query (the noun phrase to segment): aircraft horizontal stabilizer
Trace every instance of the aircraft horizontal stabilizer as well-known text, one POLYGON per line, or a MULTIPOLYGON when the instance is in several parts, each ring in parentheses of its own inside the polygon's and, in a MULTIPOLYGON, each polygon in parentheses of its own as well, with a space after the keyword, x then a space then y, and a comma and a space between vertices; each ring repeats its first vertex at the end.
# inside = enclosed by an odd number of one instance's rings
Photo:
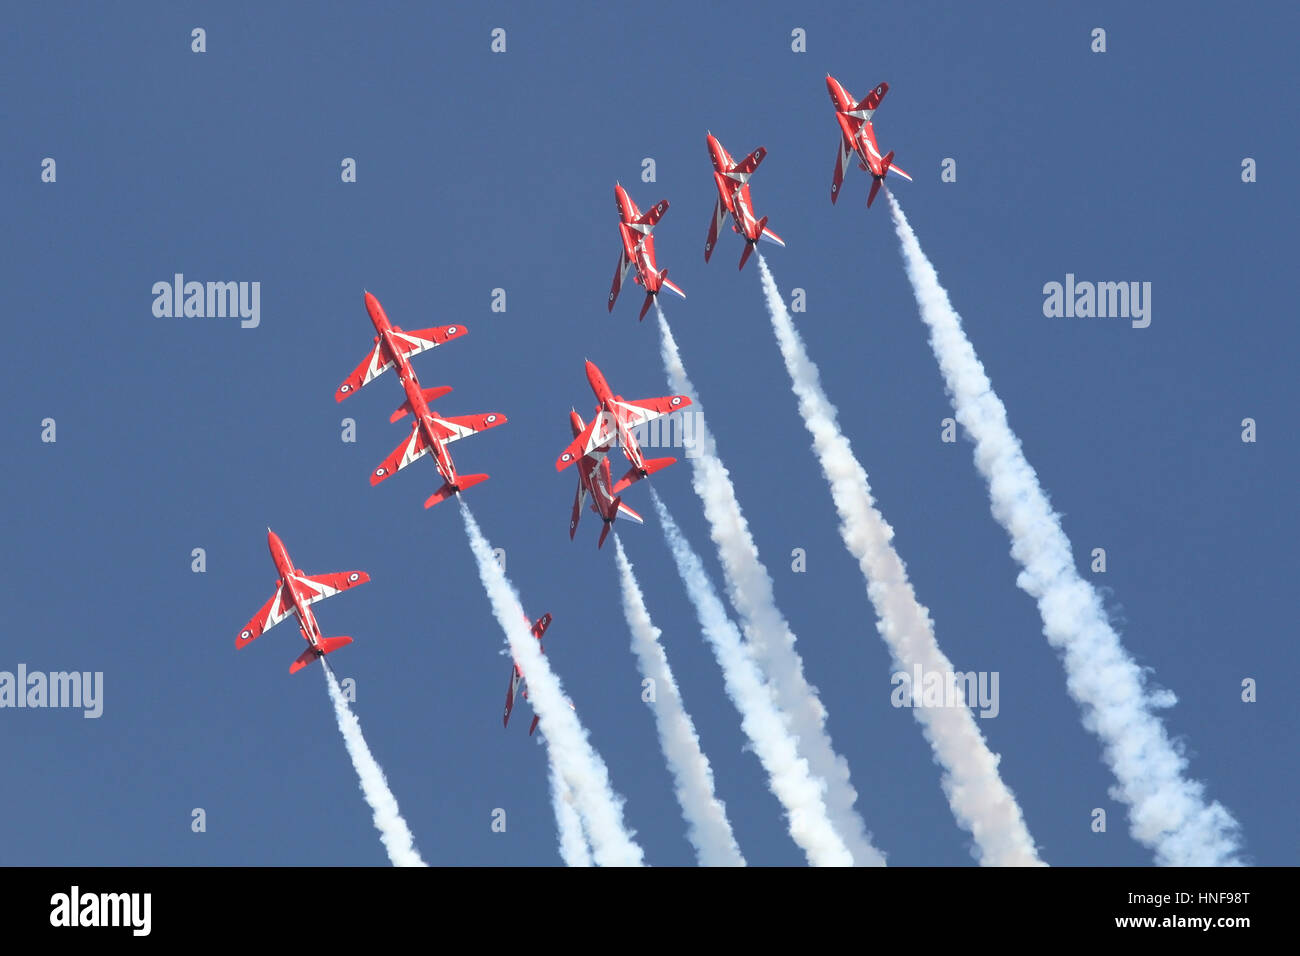
MULTIPOLYGON (((440 386, 421 390, 426 403, 431 403, 453 391, 451 386, 440 386)), ((396 422, 412 412, 409 399, 390 415, 390 422, 396 422)))
POLYGON ((323 638, 318 646, 308 647, 291 665, 289 669, 290 674, 298 672, 316 659, 353 642, 351 636, 338 636, 336 637, 323 638))
POLYGON ((487 480, 490 476, 486 474, 476 474, 472 475, 459 475, 456 488, 445 482, 438 490, 425 501, 424 507, 429 508, 449 498, 453 495, 468 488, 487 480))
POLYGON ((661 457, 663 458, 648 459, 644 461, 645 470, 643 475, 634 465, 613 488, 612 492, 617 495, 634 483, 644 477, 648 477, 678 461, 675 457, 661 457))

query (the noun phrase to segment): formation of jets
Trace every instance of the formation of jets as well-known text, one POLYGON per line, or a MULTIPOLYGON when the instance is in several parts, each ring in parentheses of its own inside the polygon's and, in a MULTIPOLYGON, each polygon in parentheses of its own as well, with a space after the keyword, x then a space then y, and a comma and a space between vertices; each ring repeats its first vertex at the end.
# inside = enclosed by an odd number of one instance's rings
MULTIPOLYGON (((765 148, 760 146, 738 163, 710 131, 706 140, 718 195, 705 244, 705 262, 710 259, 723 227, 730 218, 732 230, 746 239, 738 267, 742 270, 758 241, 765 240, 784 246, 783 240, 767 226, 767 217, 756 217, 748 181, 766 156, 765 148)), ((871 119, 890 86, 885 81, 878 84, 860 101, 855 100, 833 76, 827 75, 826 82, 841 133, 831 189, 832 204, 837 201, 850 162, 856 154, 861 169, 873 177, 866 205, 871 207, 886 176, 891 172, 910 181, 912 177, 894 162, 894 152, 881 155, 871 119)), ((656 263, 653 230, 670 205, 663 199, 643 214, 621 184, 615 184, 621 246, 620 256, 607 304, 611 313, 628 274, 635 270, 633 280, 647 291, 638 319, 643 319, 661 289, 666 288, 685 299, 685 293, 667 277, 667 269, 659 270, 656 263)))
MULTIPOLYGON (((486 474, 459 475, 447 448, 451 442, 506 423, 506 415, 494 413, 442 418, 429 405, 452 391, 449 386, 422 388, 409 359, 467 334, 464 325, 447 325, 407 332, 391 324, 379 300, 367 290, 363 300, 375 331, 372 350, 334 393, 340 403, 388 370, 395 369, 406 399, 390 416, 390 423, 412 415, 411 433, 370 475, 372 486, 429 453, 444 483, 423 503, 426 509, 488 479, 486 474)), ((577 464, 578 482, 569 529, 573 540, 586 502, 604 523, 596 546, 602 547, 618 516, 643 524, 641 516, 622 501, 622 494, 633 484, 676 462, 675 457, 645 458, 633 430, 692 404, 689 396, 679 395, 629 401, 614 393, 597 366, 588 359, 585 373, 597 401, 595 416, 587 423, 574 409, 569 413, 573 439, 556 461, 557 472, 577 464), (620 446, 631 467, 617 482, 613 482, 610 453, 620 446)), ((370 579, 366 572, 356 571, 310 576, 295 567, 279 537, 268 529, 268 544, 278 575, 274 593, 236 638, 237 649, 293 614, 309 647, 289 666, 292 674, 352 641, 351 636, 323 637, 310 606, 315 603, 370 579)), ((706 138, 717 196, 704 250, 707 263, 729 218, 732 230, 746 241, 737 267, 742 270, 760 239, 784 246, 783 241, 754 210, 749 181, 767 154, 761 145, 737 163, 711 131, 706 138)), ((841 134, 831 190, 832 204, 837 200, 850 161, 856 154, 860 168, 873 176, 867 202, 869 208, 890 171, 911 181, 911 177, 894 163, 894 151, 881 155, 872 124, 873 115, 890 86, 882 82, 857 102, 834 77, 827 74, 826 81, 841 134)), ((620 256, 608 300, 610 313, 629 274, 647 292, 638 317, 642 320, 664 287, 684 299, 686 294, 657 266, 653 231, 670 205, 663 199, 643 214, 621 184, 615 184, 615 197, 619 216, 620 256)), ((507 726, 518 695, 528 698, 524 673, 513 661, 502 724, 507 726)), ((552 620, 548 612, 529 626, 539 644, 552 620)), ((540 719, 535 715, 528 731, 531 736, 540 719)))
MULTIPOLYGON (((409 358, 466 334, 465 326, 449 325, 409 332, 391 324, 379 300, 366 290, 363 299, 376 333, 372 350, 335 392, 336 401, 341 402, 389 369, 395 369, 407 398, 389 418, 394 423, 409 414, 415 416, 411 434, 371 475, 372 486, 431 451, 444 484, 424 502, 426 508, 489 478, 487 474, 459 475, 445 446, 452 441, 507 422, 504 414, 492 413, 456 418, 441 418, 427 404, 451 392, 450 386, 422 389, 409 358)), ((311 646, 289 667, 294 674, 312 661, 352 642, 352 637, 323 637, 309 605, 369 579, 367 573, 355 571, 309 577, 294 567, 280 538, 268 529, 268 544, 279 576, 273 596, 237 636, 236 648, 242 647, 291 614, 297 615, 301 632, 311 646)))
MULTIPOLYGON (((583 454, 578 459, 579 479, 570 521, 570 539, 574 538, 587 498, 591 497, 591 507, 600 517, 604 523, 598 542, 598 548, 602 547, 616 517, 621 514, 640 524, 644 522, 641 516, 622 501, 621 495, 614 492, 608 455, 606 449, 589 454, 583 454)), ((571 410, 570 423, 575 438, 581 436, 587 427, 576 410, 571 410)))
POLYGON ((395 368, 407 398, 390 417, 390 422, 397 422, 410 413, 414 417, 411 434, 371 473, 370 484, 376 485, 430 452, 444 484, 423 503, 428 508, 467 488, 487 480, 488 474, 459 475, 446 446, 453 441, 506 423, 506 416, 498 412, 450 418, 439 417, 428 405, 453 390, 448 385, 423 390, 408 357, 466 334, 464 326, 449 325, 409 333, 392 326, 377 298, 367 291, 364 295, 366 307, 377 334, 373 350, 336 391, 336 400, 340 402, 390 368, 395 368))
POLYGON ((691 399, 685 394, 629 401, 613 392, 598 367, 588 359, 585 364, 587 379, 597 400, 596 413, 589 423, 584 423, 575 411, 571 411, 570 422, 575 438, 556 460, 557 472, 579 463, 579 485, 570 524, 570 537, 574 536, 587 494, 592 497, 592 508, 605 523, 597 547, 602 547, 616 516, 621 513, 641 524, 640 516, 622 503, 620 494, 632 484, 674 463, 675 457, 646 459, 633 432, 637 427, 691 405, 691 399), (631 466, 625 475, 612 487, 608 454, 616 444, 621 447, 631 466))

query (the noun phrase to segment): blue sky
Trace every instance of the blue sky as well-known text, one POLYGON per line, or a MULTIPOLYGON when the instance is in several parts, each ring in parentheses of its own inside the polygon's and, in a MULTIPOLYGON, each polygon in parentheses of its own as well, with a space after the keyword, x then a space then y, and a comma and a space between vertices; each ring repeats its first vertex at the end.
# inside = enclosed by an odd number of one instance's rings
MULTIPOLYGON (((461 471, 493 474, 466 496, 532 614, 554 613, 547 646, 652 864, 694 862, 631 656, 610 548, 597 552, 594 515, 567 540, 574 476, 554 474, 571 406, 589 415, 586 357, 628 398, 666 394, 654 322, 637 323, 634 289, 609 317, 603 307, 617 255, 615 179, 642 205, 672 202, 656 234, 659 258, 690 298, 665 304, 701 401, 855 783, 862 817, 893 864, 970 865, 969 836, 955 826, 913 715, 890 705, 890 662, 789 389, 752 264, 738 274, 739 241, 728 233, 710 265, 701 256, 713 199, 705 129, 737 156, 767 146, 753 198, 788 248, 764 250, 783 291, 806 290, 807 312, 795 316, 945 651, 959 668, 1000 673, 1001 713, 980 723, 1049 863, 1148 864, 1151 853, 1132 840, 1095 740, 1084 730, 964 443, 938 440, 948 406, 883 205, 863 207, 869 178, 854 168, 837 207, 828 202, 837 131, 823 82, 830 71, 856 96, 888 80, 876 134, 915 179, 895 191, 941 276, 1086 569, 1092 547, 1107 549, 1103 589, 1128 650, 1180 699, 1164 720, 1188 748, 1191 772, 1240 819, 1252 862, 1296 864, 1294 668, 1296 326, 1291 281, 1294 10, 1182 6, 1177 16, 1127 6, 662 4, 637 12, 553 5, 317 5, 309 12, 254 5, 145 4, 114 11, 31 4, 12 10, 0 50, 10 374, 4 377, 6 606, 0 669, 103 671, 104 714, 0 709, 6 775, 0 861, 9 864, 385 864, 317 670, 288 676, 303 641, 287 622, 236 655, 233 636, 272 591, 267 524, 309 573, 364 568, 372 583, 316 607, 324 632, 356 638, 331 661, 357 684, 356 711, 426 860, 444 865, 559 864, 542 748, 499 718, 509 667, 453 504, 421 509, 438 479, 423 461, 375 489, 366 477, 406 433, 386 420, 402 394, 390 375, 339 407, 331 393, 371 345, 363 287, 405 328, 462 322, 471 334, 414 362, 424 385, 454 385, 441 413, 506 412, 507 426, 452 447, 461 471), (1152 282, 1152 324, 1044 317, 1042 285, 1065 278, 1152 282), (261 282, 261 322, 153 317, 151 286, 179 271, 191 279, 261 282), (1090 832, 1092 808, 1108 810, 1108 833, 1090 832), (1089 52, 1092 28, 1107 29, 1107 53, 1089 52), (342 158, 357 159, 358 182, 340 182, 342 158), (1242 679, 1259 681, 1258 703, 1240 701, 1242 679), (1259 182, 1241 183, 1242 158, 1257 160, 1259 182), (190 52, 193 27, 207 29, 207 53, 190 52), (57 160, 57 183, 40 182, 42 158, 57 160), (1239 440, 1244 417, 1257 420, 1258 442, 1239 440), (342 418, 356 418, 357 442, 340 441, 342 418), (207 811, 207 833, 190 832, 193 808, 207 811), (489 52, 494 27, 506 29, 506 53, 489 52), (57 443, 40 442, 44 418, 57 420, 57 443), (807 30, 807 53, 791 52, 793 28, 807 30), (957 182, 939 181, 944 158, 957 160, 957 182), (190 571, 194 547, 206 549, 207 572, 190 571), (492 289, 506 289, 507 311, 490 311, 492 289), (791 571, 792 549, 806 550, 807 572, 791 571), (655 159, 657 182, 641 182, 643 158, 655 159)), ((800 864, 655 525, 621 529, 745 856, 754 864, 800 864)), ((653 482, 722 583, 684 461, 653 482)), ((644 488, 628 502, 652 515, 644 488)))

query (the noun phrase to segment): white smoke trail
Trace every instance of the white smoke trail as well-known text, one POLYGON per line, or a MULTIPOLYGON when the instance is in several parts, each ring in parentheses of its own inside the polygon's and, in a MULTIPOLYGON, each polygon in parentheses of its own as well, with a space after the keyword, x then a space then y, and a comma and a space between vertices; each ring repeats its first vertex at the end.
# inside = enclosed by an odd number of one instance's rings
POLYGON ((739 614, 751 651, 770 679, 776 701, 787 720, 811 772, 826 784, 825 805, 831 822, 857 865, 884 865, 884 857, 871 842, 861 818, 854 808, 857 795, 852 785, 847 762, 835 752, 825 726, 826 713, 815 689, 804 679, 802 659, 794 647, 795 637, 775 602, 771 578, 761 560, 740 507, 728 471, 717 456, 714 442, 704 423, 698 395, 688 377, 666 318, 655 300, 661 336, 661 353, 672 390, 694 398, 695 440, 688 456, 693 466, 693 485, 703 504, 723 569, 729 597, 739 614))
POLYGON ((561 777, 548 745, 548 771, 553 807, 556 815, 560 855, 567 867, 592 867, 591 855, 582 827, 581 820, 573 805, 572 792, 561 777))
MULTIPOLYGON (((893 531, 874 504, 867 475, 837 423, 837 412, 821 387, 818 369, 809 357, 762 254, 757 256, 767 308, 805 422, 840 518, 840 533, 849 552, 856 558, 866 580, 869 598, 876 610, 879 630, 900 670, 909 673, 919 666, 923 674, 954 674, 954 668, 937 643, 928 610, 919 604, 902 560, 892 545, 893 531)), ((968 706, 920 707, 920 688, 913 688, 913 712, 943 772, 941 784, 958 824, 972 833, 980 864, 995 866, 1042 865, 1015 798, 998 775, 999 757, 991 752, 968 706)))
POLYGON ((508 641, 513 658, 519 663, 528 685, 530 703, 540 718, 540 725, 562 780, 572 791, 575 806, 584 823, 596 864, 603 866, 642 866, 643 853, 623 824, 621 798, 612 791, 606 766, 589 742, 587 733, 565 698, 560 681, 540 649, 518 597, 463 498, 458 496, 469 542, 494 613, 508 641))
POLYGON ((400 812, 396 799, 389 788, 384 774, 371 753, 363 736, 358 719, 352 712, 331 671, 322 659, 322 667, 345 745, 358 776, 365 799, 373 811, 373 820, 393 866, 426 866, 415 848, 412 835, 400 812))
POLYGON ((662 749, 676 784, 676 795, 688 826, 688 836, 701 866, 745 866, 745 861, 736 842, 723 805, 715 795, 713 774, 707 757, 703 754, 695 726, 682 701, 663 647, 659 640, 661 632, 652 622, 642 592, 617 534, 615 534, 615 547, 625 615, 632 635, 632 647, 639 663, 642 676, 653 681, 656 696, 652 706, 662 749))
POLYGON ((810 864, 820 866, 850 866, 855 860, 828 818, 823 796, 825 785, 811 776, 807 761, 798 755, 796 741, 776 705, 769 687, 712 585, 698 555, 694 551, 653 487, 650 492, 669 548, 700 623, 722 671, 727 691, 741 716, 743 729, 769 778, 769 787, 785 809, 791 836, 806 855, 810 864))
POLYGON ((975 463, 989 486, 992 514, 1011 536, 1011 553, 1022 568, 1016 583, 1037 601, 1048 642, 1062 653, 1069 692, 1083 709, 1083 725, 1102 740, 1105 760, 1119 782, 1112 794, 1130 807, 1130 832, 1135 839, 1154 850, 1158 864, 1194 866, 1237 864, 1240 825, 1219 802, 1207 803, 1203 784, 1185 778, 1187 760, 1152 710, 1175 703, 1171 692, 1147 690, 1143 672, 1123 647, 1094 588, 1078 575, 1069 541, 1007 421, 1006 412, 962 328, 961 321, 895 198, 888 196, 907 272, 959 423, 975 443, 975 463))

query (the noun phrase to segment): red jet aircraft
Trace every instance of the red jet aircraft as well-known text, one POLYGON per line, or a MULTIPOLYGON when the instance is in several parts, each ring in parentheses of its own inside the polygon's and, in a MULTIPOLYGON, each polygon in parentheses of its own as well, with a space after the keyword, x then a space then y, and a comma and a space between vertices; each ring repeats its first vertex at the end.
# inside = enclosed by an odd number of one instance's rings
POLYGON ((678 459, 670 457, 645 460, 638 443, 632 433, 632 428, 689 406, 692 400, 684 395, 629 401, 613 393, 599 369, 589 359, 586 363, 586 375, 598 402, 595 416, 580 432, 556 461, 556 470, 562 471, 580 459, 608 451, 611 445, 618 441, 632 465, 628 472, 611 490, 616 496, 634 482, 674 463, 678 459))
POLYGON ((871 206, 887 173, 891 170, 909 181, 913 178, 893 162, 893 150, 881 157, 872 126, 873 113, 889 89, 888 83, 882 82, 857 104, 837 80, 828 74, 826 81, 842 134, 835 168, 831 193, 832 203, 836 201, 851 157, 857 152, 861 169, 871 173, 873 180, 866 206, 871 206))
MULTIPOLYGON (((571 517, 570 536, 572 540, 575 536, 587 495, 592 496, 591 509, 599 515, 604 523, 598 542, 598 548, 602 547, 615 519, 620 513, 640 524, 644 522, 639 514, 622 502, 621 498, 612 491, 612 480, 607 450, 601 450, 582 456, 578 463, 579 480, 571 517)), ((586 427, 582 419, 576 411, 571 411, 571 427, 575 437, 580 436, 586 427)))
POLYGON ((429 408, 428 403, 450 392, 449 386, 422 389, 412 370, 409 377, 402 380, 408 399, 390 416, 390 421, 396 422, 409 413, 415 413, 411 436, 398 446, 371 475, 370 484, 376 485, 431 451, 444 484, 423 503, 428 508, 490 477, 486 474, 459 475, 445 445, 462 438, 507 422, 506 416, 497 412, 443 419, 429 408))
POLYGON ((395 367, 408 399, 389 417, 392 423, 413 412, 416 417, 411 437, 400 445, 370 476, 373 486, 432 450, 444 485, 424 502, 426 508, 487 479, 487 474, 459 476, 445 445, 451 441, 505 423, 506 416, 496 413, 442 419, 428 407, 428 403, 451 392, 450 386, 422 390, 408 357, 463 335, 467 330, 462 326, 451 325, 406 333, 391 325, 377 297, 365 291, 366 307, 377 333, 373 350, 336 392, 336 401, 341 401, 388 369, 395 367))
POLYGON ((737 268, 742 270, 758 239, 764 238, 784 247, 784 241, 767 227, 767 217, 755 219, 748 181, 767 153, 761 146, 738 164, 711 132, 707 134, 707 145, 714 169, 714 180, 719 195, 710 225, 705 250, 705 262, 709 261, 721 229, 729 214, 733 219, 732 229, 746 239, 746 245, 737 268))
MULTIPOLYGON (((503 726, 508 728, 508 723, 517 697, 522 687, 523 699, 528 700, 527 686, 521 669, 516 660, 513 664, 505 704, 503 726)), ((539 642, 539 648, 544 654, 544 648, 541 644, 543 635, 551 623, 552 617, 550 613, 546 613, 530 626, 533 635, 539 642)), ((535 714, 529 728, 530 737, 537 727, 540 717, 535 714)))
POLYGON ((236 648, 242 648, 279 622, 292 615, 296 615, 301 633, 310 646, 290 665, 289 672, 294 674, 316 659, 352 642, 349 636, 323 637, 310 605, 352 587, 369 581, 369 575, 362 571, 341 572, 311 576, 296 568, 280 538, 268 528, 268 545, 279 576, 272 596, 236 638, 236 648))
POLYGON ((643 319, 658 292, 665 287, 683 298, 686 294, 667 277, 668 269, 658 270, 656 266, 653 235, 653 229, 669 206, 668 200, 662 200, 643 215, 622 186, 616 183, 615 193, 620 219, 619 225, 622 247, 608 302, 608 312, 612 310, 628 272, 635 266, 634 281, 646 289, 647 295, 638 319, 643 319))
POLYGON ((366 307, 377 334, 374 339, 375 346, 367 357, 336 391, 336 401, 340 402, 390 368, 397 367, 399 378, 414 377, 408 361, 410 357, 464 335, 467 331, 464 326, 450 325, 409 332, 391 325, 378 299, 367 291, 364 295, 366 307))

